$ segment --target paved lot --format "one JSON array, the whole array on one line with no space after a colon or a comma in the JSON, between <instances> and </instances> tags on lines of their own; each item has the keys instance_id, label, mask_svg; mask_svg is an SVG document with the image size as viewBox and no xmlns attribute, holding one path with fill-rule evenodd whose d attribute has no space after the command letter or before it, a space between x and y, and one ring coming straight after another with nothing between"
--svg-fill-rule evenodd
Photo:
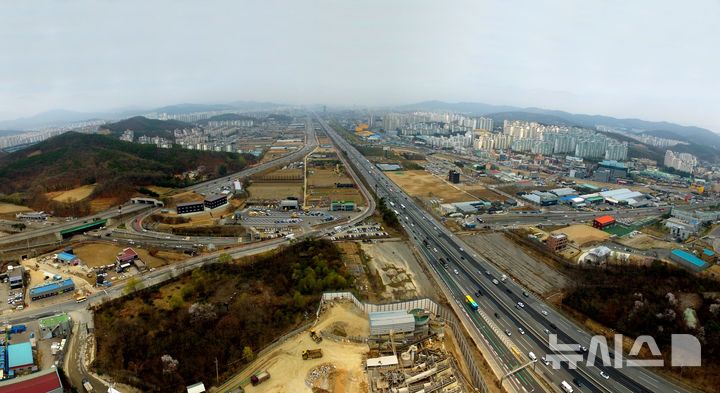
<instances>
[{"instance_id":1,"label":"paved lot","mask_svg":"<svg viewBox=\"0 0 720 393\"><path fill-rule=\"evenodd\" d=\"M543 296L547 296L560 290L569 284L569 279L565 276L527 254L518 246L498 232L490 234L483 234L462 236L463 240L476 250L478 254L484 257L531 290Z\"/></svg>"}]
</instances>

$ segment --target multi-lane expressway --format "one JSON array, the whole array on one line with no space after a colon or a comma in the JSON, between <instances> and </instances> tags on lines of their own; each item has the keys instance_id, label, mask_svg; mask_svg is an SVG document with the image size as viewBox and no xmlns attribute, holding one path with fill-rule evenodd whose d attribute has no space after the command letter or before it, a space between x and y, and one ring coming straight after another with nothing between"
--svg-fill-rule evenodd
<instances>
[{"instance_id":1,"label":"multi-lane expressway","mask_svg":"<svg viewBox=\"0 0 720 393\"><path fill-rule=\"evenodd\" d=\"M369 186L397 207L401 221L418 249L424 254L431 267L440 276L473 327L489 344L496 356L508 371L527 361L527 353L531 351L539 357L549 353L549 333L556 334L559 342L589 346L592 335L533 295L524 296L525 289L511 279L495 285L492 280L501 278L502 273L486 260L471 251L467 245L445 228L397 187L381 172L323 121L318 119L332 140L345 151ZM555 370L539 362L534 365L536 371L523 370L510 377L518 391L546 390L540 381L543 374L556 391L563 380L574 385L575 391L612 392L647 392L678 393L686 390L643 368L625 368L619 369L602 366L599 361L590 367L583 361L574 369L568 369L566 362L562 369ZM492 319L489 323L468 307L464 301L466 295L471 295L478 301L481 311ZM511 352L503 342L509 339L521 354ZM510 332L511 336L502 337L505 329ZM447 262L447 268L442 267L442 261ZM523 302L524 307L518 307L517 302ZM497 332L493 327L499 327L501 331ZM520 334L520 327L526 333ZM483 296L477 296L478 290Z\"/></svg>"}]
</instances>

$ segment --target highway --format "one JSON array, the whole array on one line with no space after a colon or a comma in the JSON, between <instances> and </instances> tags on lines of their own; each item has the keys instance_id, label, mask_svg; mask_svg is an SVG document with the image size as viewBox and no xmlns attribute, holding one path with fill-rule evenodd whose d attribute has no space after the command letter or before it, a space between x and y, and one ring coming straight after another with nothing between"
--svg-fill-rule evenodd
<instances>
[{"instance_id":1,"label":"highway","mask_svg":"<svg viewBox=\"0 0 720 393\"><path fill-rule=\"evenodd\" d=\"M527 353L533 351L539 358L550 352L547 332L557 334L559 343L589 345L591 335L580 327L535 297L522 295L526 290L511 280L495 285L492 280L501 278L502 273L490 263L470 251L471 249L421 208L363 156L320 119L321 124L333 141L343 149L372 189L376 190L379 196L394 203L400 219L416 247L420 250L454 296L453 300L465 310L465 316L490 345L507 371L527 361ZM567 369L567 363L562 370L550 369L540 362L535 365L537 371L545 375L557 391L563 379L574 386L575 391L610 392L649 392L674 393L686 391L644 368L632 368L588 367L583 359L576 369ZM512 376L512 382L518 391L536 391L545 390L526 369ZM490 315L502 332L493 331L492 326L470 309L464 302L465 295L472 295L477 301L483 314ZM513 346L520 350L521 355L513 355L502 342L510 338ZM512 336L502 337L506 328ZM443 259L448 265L447 269L442 267ZM523 302L525 307L516 306L518 302ZM519 328L523 329L526 334L520 334ZM477 296L478 289L483 296ZM601 376L601 370L608 378Z\"/></svg>"}]
</instances>

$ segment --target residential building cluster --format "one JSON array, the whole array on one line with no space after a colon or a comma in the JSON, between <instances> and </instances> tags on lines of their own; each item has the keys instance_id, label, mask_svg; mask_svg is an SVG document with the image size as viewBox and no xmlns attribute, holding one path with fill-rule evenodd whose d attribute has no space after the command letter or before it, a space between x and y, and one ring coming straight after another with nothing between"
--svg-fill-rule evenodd
<instances>
[{"instance_id":1,"label":"residential building cluster","mask_svg":"<svg viewBox=\"0 0 720 393\"><path fill-rule=\"evenodd\" d=\"M686 144L686 142L670 139L639 133L642 130L636 130L636 132L631 132L613 127L601 125L597 125L596 129L600 131L616 133L633 139L651 146L663 148L671 147L680 144Z\"/></svg>"},{"instance_id":2,"label":"residential building cluster","mask_svg":"<svg viewBox=\"0 0 720 393\"><path fill-rule=\"evenodd\" d=\"M509 144L511 150L517 152L527 152L544 155L565 154L569 153L582 158L603 158L607 160L626 160L628 152L627 142L621 142L591 130L554 125L545 125L533 122L505 120L502 133L505 137L502 141L503 146ZM485 146L496 145L500 137L490 136L482 136L482 140L478 142L475 146Z\"/></svg>"},{"instance_id":3,"label":"residential building cluster","mask_svg":"<svg viewBox=\"0 0 720 393\"><path fill-rule=\"evenodd\" d=\"M478 129L491 131L493 127L493 120L489 118L479 117L473 117L461 114L448 112L439 113L431 112L413 112L411 113L388 113L383 116L382 121L383 129L387 131L397 131L402 135L428 135L458 133L462 133Z\"/></svg>"},{"instance_id":4,"label":"residential building cluster","mask_svg":"<svg viewBox=\"0 0 720 393\"><path fill-rule=\"evenodd\" d=\"M677 153L670 150L667 150L665 154L664 161L664 166L672 168L684 172L692 174L695 170L699 163L697 158L693 155L689 153Z\"/></svg>"}]
</instances>

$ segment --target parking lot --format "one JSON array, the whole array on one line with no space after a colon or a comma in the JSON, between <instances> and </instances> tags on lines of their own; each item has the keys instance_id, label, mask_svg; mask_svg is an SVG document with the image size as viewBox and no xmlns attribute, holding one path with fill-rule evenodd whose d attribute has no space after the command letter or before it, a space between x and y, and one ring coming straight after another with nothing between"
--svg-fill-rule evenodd
<instances>
[{"instance_id":1,"label":"parking lot","mask_svg":"<svg viewBox=\"0 0 720 393\"><path fill-rule=\"evenodd\" d=\"M381 238L389 236L382 226L376 223L374 224L353 226L347 229L331 235L331 240L354 240L358 239Z\"/></svg>"}]
</instances>

